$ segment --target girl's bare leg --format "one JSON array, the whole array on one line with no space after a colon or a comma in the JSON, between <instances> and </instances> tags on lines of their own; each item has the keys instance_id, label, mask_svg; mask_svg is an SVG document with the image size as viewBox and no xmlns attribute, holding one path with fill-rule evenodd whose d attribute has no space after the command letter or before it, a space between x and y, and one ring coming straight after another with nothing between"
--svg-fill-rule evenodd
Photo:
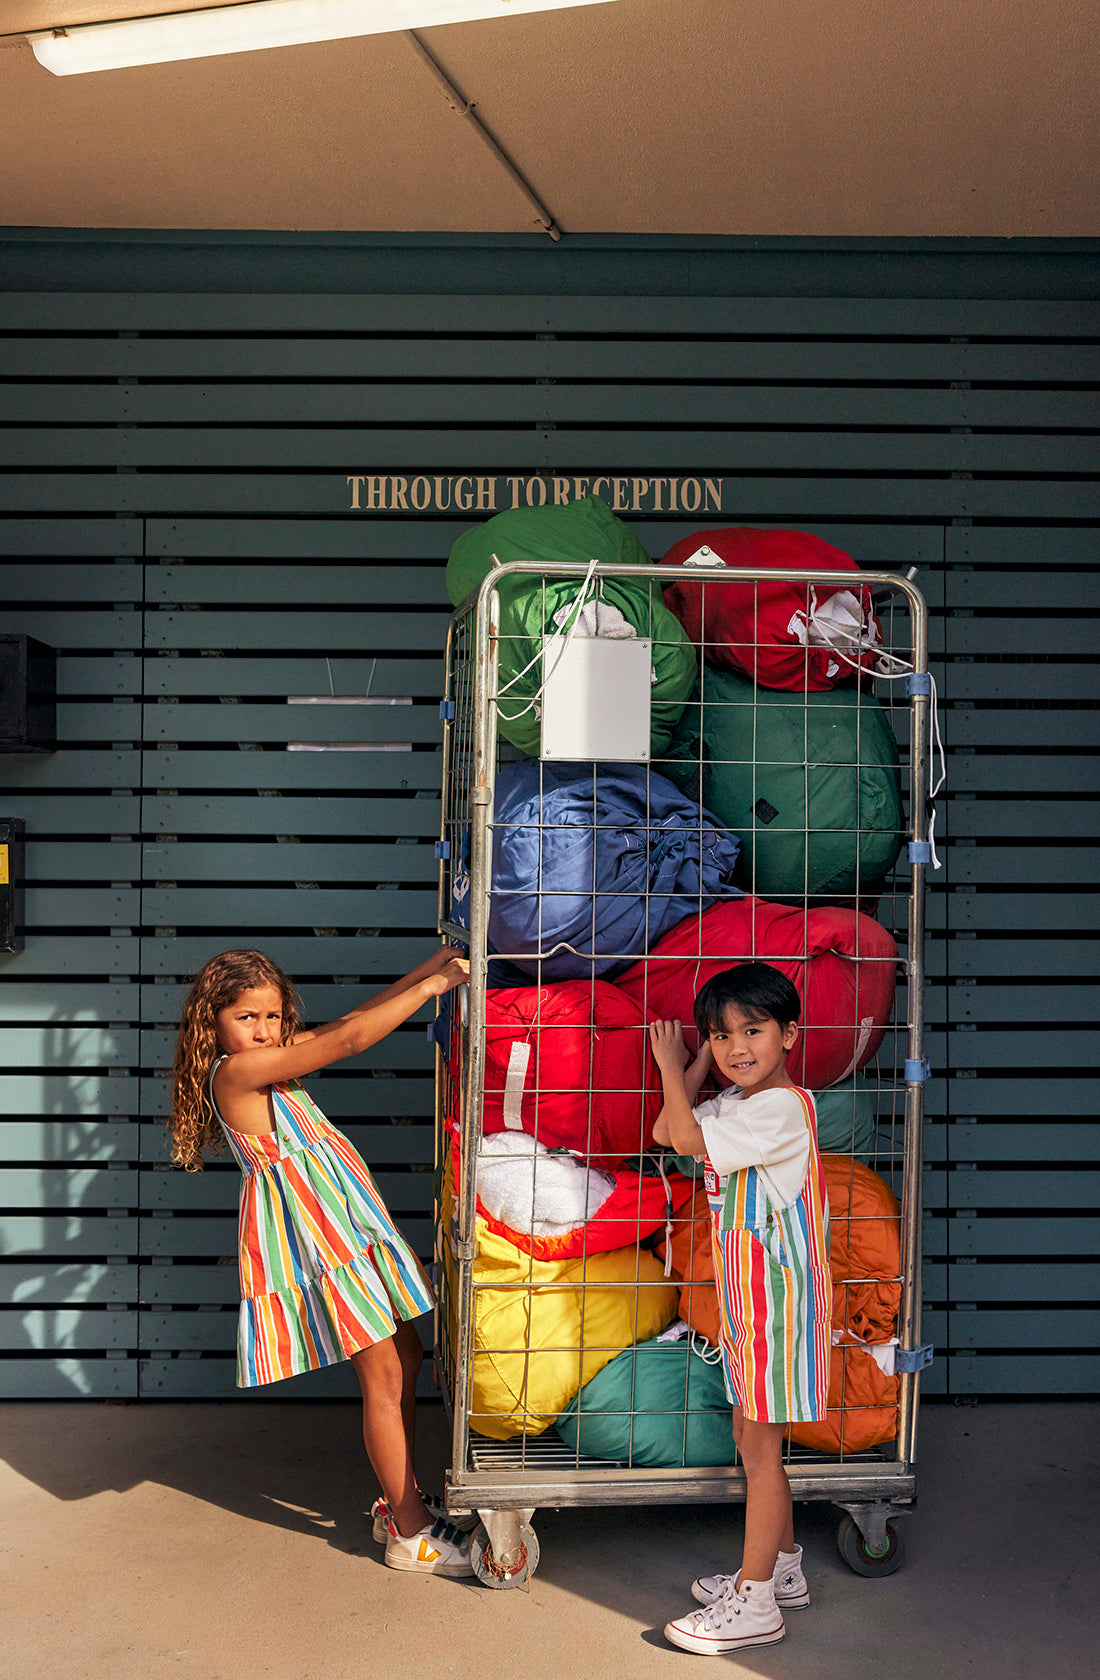
<instances>
[{"instance_id":1,"label":"girl's bare leg","mask_svg":"<svg viewBox=\"0 0 1100 1680\"><path fill-rule=\"evenodd\" d=\"M787 1425L746 1419L741 1415L739 1438L735 1426L735 1435L747 1479L744 1549L742 1567L743 1578L752 1581L769 1581L773 1575L779 1550L794 1551L793 1518L790 1484L781 1458Z\"/></svg>"},{"instance_id":2,"label":"girl's bare leg","mask_svg":"<svg viewBox=\"0 0 1100 1680\"><path fill-rule=\"evenodd\" d=\"M403 1361L395 1336L361 1350L350 1357L363 1395L363 1435L366 1452L381 1486L382 1492L401 1533L410 1536L433 1521L419 1494L414 1475L405 1402L407 1352Z\"/></svg>"},{"instance_id":3,"label":"girl's bare leg","mask_svg":"<svg viewBox=\"0 0 1100 1680\"><path fill-rule=\"evenodd\" d=\"M402 1393L401 1406L410 1462L415 1459L415 1430L416 1386L423 1364L423 1348L414 1323L409 1321L398 1321L394 1342L402 1367Z\"/></svg>"}]
</instances>

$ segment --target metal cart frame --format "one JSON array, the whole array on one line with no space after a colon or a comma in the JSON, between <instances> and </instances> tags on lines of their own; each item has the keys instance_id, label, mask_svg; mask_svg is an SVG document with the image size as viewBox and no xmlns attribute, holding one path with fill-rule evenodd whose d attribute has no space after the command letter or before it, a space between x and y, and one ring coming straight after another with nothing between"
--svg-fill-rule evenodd
<instances>
[{"instance_id":1,"label":"metal cart frame","mask_svg":"<svg viewBox=\"0 0 1100 1680\"><path fill-rule=\"evenodd\" d=\"M477 1153L483 1080L487 970L488 891L492 856L491 824L497 761L497 635L500 584L510 577L532 575L549 581L585 577L583 565L523 561L496 567L452 614L447 637L443 762L445 796L460 760L468 777L471 888L469 929L448 920L454 859L449 856L446 796L441 847L439 930L451 940L470 945L471 977L462 1035L461 1169L455 1188L457 1219L451 1251L457 1263L457 1345L447 1348L442 1310L437 1307L436 1364L453 1427L453 1455L448 1478L447 1507L457 1513L479 1512L498 1563L490 1585L515 1585L528 1576L538 1559L530 1520L535 1508L744 1500L745 1478L741 1468L651 1469L555 1463L552 1449L540 1454L526 1438L516 1445L480 1441L472 1435L469 1416L473 1324ZM892 1459L873 1453L837 1461L810 1453L786 1463L795 1501L831 1501L847 1512L839 1536L842 1554L860 1574L888 1573L900 1563L900 1540L890 1519L914 1504L919 1368L931 1356L920 1341L922 1116L923 1082L929 1072L922 1046L924 909L932 687L927 671L927 615L924 597L908 578L885 571L862 571L857 585L903 599L908 614L910 675L904 683L910 709L908 853L912 875L908 906L907 993L901 1215L902 1296L898 1322L900 1387L897 1436ZM593 577L671 583L681 576L695 582L784 580L804 585L853 586L853 573L782 568L759 571L721 566L598 564ZM437 1166L443 1155L443 1116L439 1092L446 1073L437 1047Z\"/></svg>"}]
</instances>

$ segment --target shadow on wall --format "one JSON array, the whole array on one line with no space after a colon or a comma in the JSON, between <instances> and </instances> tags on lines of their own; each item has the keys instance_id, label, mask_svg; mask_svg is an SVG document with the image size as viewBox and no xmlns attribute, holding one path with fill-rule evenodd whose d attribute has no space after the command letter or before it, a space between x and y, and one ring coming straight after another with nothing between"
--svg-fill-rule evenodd
<instances>
[{"instance_id":1,"label":"shadow on wall","mask_svg":"<svg viewBox=\"0 0 1100 1680\"><path fill-rule=\"evenodd\" d=\"M137 1205L138 1124L112 1115L129 1110L116 1069L137 1064L137 1028L106 1028L89 1009L85 1020L72 1018L82 1012L66 1008L64 1023L8 1026L9 1063L22 1069L8 1080L7 1114L0 1136L8 1215L0 1219L0 1347L9 1360L21 1361L13 1391L28 1397L86 1397L96 1392L87 1370L113 1351L123 1353L136 1342L135 1268L125 1263ZM42 1364L42 1378L36 1382L35 1364Z\"/></svg>"}]
</instances>

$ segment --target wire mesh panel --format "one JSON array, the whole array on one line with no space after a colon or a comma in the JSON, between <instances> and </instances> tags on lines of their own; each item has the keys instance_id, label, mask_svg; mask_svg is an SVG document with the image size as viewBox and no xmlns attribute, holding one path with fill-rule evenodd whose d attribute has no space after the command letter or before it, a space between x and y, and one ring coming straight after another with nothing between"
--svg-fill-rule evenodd
<instances>
[{"instance_id":1,"label":"wire mesh panel","mask_svg":"<svg viewBox=\"0 0 1100 1680\"><path fill-rule=\"evenodd\" d=\"M795 984L802 1012L787 1071L813 1097L831 1214L832 1340L828 1411L819 1423L789 1425L786 1454L795 1495L857 1503L911 1498L918 1380L923 873L935 850L928 820L928 751L935 696L926 673L924 600L908 581L890 574L726 565L706 548L684 565L514 563L494 570L452 616L447 653L440 927L471 949L471 983L438 1020L438 1373L454 1415L453 1505L486 1509L744 1495L719 1357L711 1197L700 1162L655 1144L662 1082L650 1048L650 1022L679 1019L688 1051L697 1051L693 999L708 978L742 961L766 961ZM538 754L553 670L575 640L647 643L650 687L648 746L636 707L593 677L605 740L622 711L623 755L591 760ZM724 618L734 590L742 597L735 635ZM698 1100L725 1084L712 1070Z\"/></svg>"}]
</instances>

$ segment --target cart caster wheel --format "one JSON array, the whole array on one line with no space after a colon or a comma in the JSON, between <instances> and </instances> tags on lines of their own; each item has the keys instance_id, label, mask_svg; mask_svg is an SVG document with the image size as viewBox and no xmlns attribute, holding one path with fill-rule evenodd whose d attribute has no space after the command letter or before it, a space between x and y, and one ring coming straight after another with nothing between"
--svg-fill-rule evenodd
<instances>
[{"instance_id":1,"label":"cart caster wheel","mask_svg":"<svg viewBox=\"0 0 1100 1680\"><path fill-rule=\"evenodd\" d=\"M484 1586L498 1590L503 1590L526 1586L537 1569L540 1557L539 1543L532 1526L522 1521L519 1525L519 1544L511 1554L507 1554L499 1561L495 1555L485 1524L480 1523L472 1535L470 1558L476 1577Z\"/></svg>"},{"instance_id":2,"label":"cart caster wheel","mask_svg":"<svg viewBox=\"0 0 1100 1680\"><path fill-rule=\"evenodd\" d=\"M837 1537L838 1548L843 1559L856 1574L868 1578L888 1576L899 1569L904 1559L904 1542L902 1534L891 1521L886 1523L887 1544L883 1550L877 1553L869 1549L853 1517L845 1512L840 1521Z\"/></svg>"}]
</instances>

